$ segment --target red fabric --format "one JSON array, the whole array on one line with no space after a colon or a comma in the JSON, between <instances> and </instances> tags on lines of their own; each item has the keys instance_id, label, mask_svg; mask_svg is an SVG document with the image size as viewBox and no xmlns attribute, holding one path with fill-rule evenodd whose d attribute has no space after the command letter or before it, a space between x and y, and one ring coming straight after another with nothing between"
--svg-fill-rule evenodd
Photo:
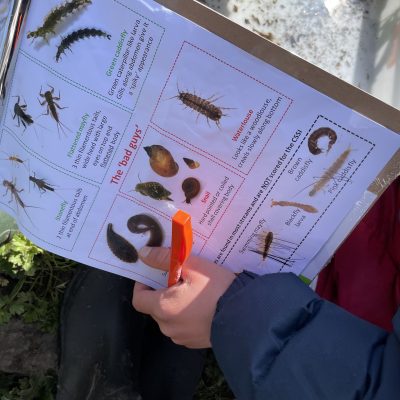
<instances>
[{"instance_id":1,"label":"red fabric","mask_svg":"<svg viewBox=\"0 0 400 400\"><path fill-rule=\"evenodd\" d=\"M356 315L388 330L392 330L391 320L400 305L400 179L396 179L388 188L338 250L330 263L319 275L316 291L320 296L337 304Z\"/></svg>"}]
</instances>

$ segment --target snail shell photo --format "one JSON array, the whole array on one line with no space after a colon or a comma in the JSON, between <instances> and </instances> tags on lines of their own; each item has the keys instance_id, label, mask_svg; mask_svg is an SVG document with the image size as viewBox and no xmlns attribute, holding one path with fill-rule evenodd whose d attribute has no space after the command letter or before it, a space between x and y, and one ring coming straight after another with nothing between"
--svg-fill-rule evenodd
<instances>
[{"instance_id":1,"label":"snail shell photo","mask_svg":"<svg viewBox=\"0 0 400 400\"><path fill-rule=\"evenodd\" d=\"M201 186L199 180L193 177L189 177L184 180L182 184L182 189L185 195L185 201L187 204L191 204L191 199L192 199L197 196L200 192Z\"/></svg>"},{"instance_id":2,"label":"snail shell photo","mask_svg":"<svg viewBox=\"0 0 400 400\"><path fill-rule=\"evenodd\" d=\"M170 152L164 147L160 145L153 145L151 146L145 146L144 149L148 155L149 159L150 165L154 172L163 177L170 177L174 176L178 173L179 167Z\"/></svg>"},{"instance_id":3,"label":"snail shell photo","mask_svg":"<svg viewBox=\"0 0 400 400\"><path fill-rule=\"evenodd\" d=\"M196 168L200 167L200 163L191 159L187 158L184 157L183 159L184 161L190 169L196 169Z\"/></svg>"}]
</instances>

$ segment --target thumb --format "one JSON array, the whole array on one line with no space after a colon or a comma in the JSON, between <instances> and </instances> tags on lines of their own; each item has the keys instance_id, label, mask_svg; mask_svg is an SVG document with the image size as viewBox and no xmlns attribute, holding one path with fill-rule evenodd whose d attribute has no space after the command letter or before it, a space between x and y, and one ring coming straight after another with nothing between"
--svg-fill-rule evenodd
<instances>
[{"instance_id":1,"label":"thumb","mask_svg":"<svg viewBox=\"0 0 400 400\"><path fill-rule=\"evenodd\" d=\"M170 257L171 252L169 248L161 247L152 247L146 246L139 250L139 259L149 266L158 269L165 271L169 271Z\"/></svg>"},{"instance_id":2,"label":"thumb","mask_svg":"<svg viewBox=\"0 0 400 400\"><path fill-rule=\"evenodd\" d=\"M135 282L133 293L132 304L136 310L145 314L153 315L154 311L156 310L159 303L162 291L160 290L154 290L147 286L142 284L139 282Z\"/></svg>"}]
</instances>

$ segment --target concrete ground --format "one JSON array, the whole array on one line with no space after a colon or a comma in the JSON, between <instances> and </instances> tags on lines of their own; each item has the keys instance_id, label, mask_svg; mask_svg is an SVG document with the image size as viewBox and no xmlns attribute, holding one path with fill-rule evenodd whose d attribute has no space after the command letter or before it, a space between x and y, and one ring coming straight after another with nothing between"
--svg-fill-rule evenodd
<instances>
[{"instance_id":1,"label":"concrete ground","mask_svg":"<svg viewBox=\"0 0 400 400\"><path fill-rule=\"evenodd\" d=\"M207 5L237 23L266 38L340 78L370 93L395 107L400 108L400 3L396 0L381 1L365 0L201 0Z\"/></svg>"}]
</instances>

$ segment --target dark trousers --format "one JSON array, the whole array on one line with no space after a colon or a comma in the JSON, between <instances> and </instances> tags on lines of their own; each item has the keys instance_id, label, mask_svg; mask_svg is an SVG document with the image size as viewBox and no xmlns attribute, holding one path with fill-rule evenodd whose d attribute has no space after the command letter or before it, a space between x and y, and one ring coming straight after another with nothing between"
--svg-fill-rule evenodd
<instances>
[{"instance_id":1,"label":"dark trousers","mask_svg":"<svg viewBox=\"0 0 400 400\"><path fill-rule=\"evenodd\" d=\"M60 364L57 400L132 400L136 399L151 400L187 400L192 399L202 372L205 358L205 350L191 350L175 344L160 332L157 324L149 317L135 311L131 304L133 285L131 280L81 265L76 272L65 293L61 314L60 335Z\"/></svg>"}]
</instances>

